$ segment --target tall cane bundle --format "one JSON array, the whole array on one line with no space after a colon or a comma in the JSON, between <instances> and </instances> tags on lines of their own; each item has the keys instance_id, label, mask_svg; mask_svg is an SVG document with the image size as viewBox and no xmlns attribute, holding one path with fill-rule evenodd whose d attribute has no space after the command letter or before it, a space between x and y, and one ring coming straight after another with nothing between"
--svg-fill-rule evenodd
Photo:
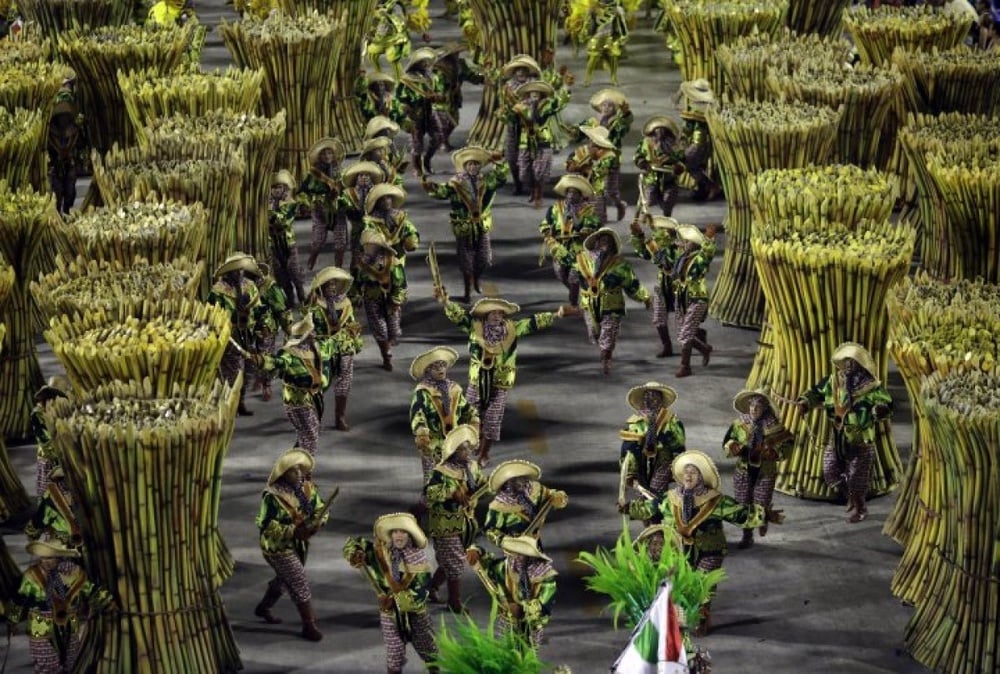
<instances>
[{"instance_id":1,"label":"tall cane bundle","mask_svg":"<svg viewBox=\"0 0 1000 674\"><path fill-rule=\"evenodd\" d=\"M839 36L842 31L842 15L844 10L851 6L853 0L828 0L820 2L813 0L790 0L786 21L786 25L792 30L801 34L818 34L824 36Z\"/></svg>"},{"instance_id":2,"label":"tall cane bundle","mask_svg":"<svg viewBox=\"0 0 1000 674\"><path fill-rule=\"evenodd\" d=\"M218 528L218 510L223 460L232 435L240 383L231 388L218 383L187 387L170 387L163 395L149 381L103 385L75 402L58 399L45 416L68 481L81 506L80 521L91 578L111 592L120 610L100 615L85 641L81 658L88 672L106 673L151 671L179 674L194 672L235 672L242 666L218 591L221 544ZM191 356L203 351L205 346L195 343Z\"/></svg>"},{"instance_id":3,"label":"tall cane bundle","mask_svg":"<svg viewBox=\"0 0 1000 674\"><path fill-rule=\"evenodd\" d=\"M0 64L7 66L19 63L50 60L52 54L52 42L47 39L31 39L24 38L17 40L0 40Z\"/></svg>"},{"instance_id":4,"label":"tall cane bundle","mask_svg":"<svg viewBox=\"0 0 1000 674\"><path fill-rule=\"evenodd\" d=\"M0 178L13 189L32 186L40 190L48 188L47 184L33 185L39 156L44 157L48 125L48 116L43 110L19 108L12 110L0 106Z\"/></svg>"},{"instance_id":5,"label":"tall cane bundle","mask_svg":"<svg viewBox=\"0 0 1000 674\"><path fill-rule=\"evenodd\" d=\"M947 50L962 44L970 28L963 18L935 10L926 5L898 8L884 6L874 10L863 7L844 10L843 17L844 23L858 49L862 62L875 66L881 66L889 63L896 48L900 47L909 52L931 51L935 48Z\"/></svg>"},{"instance_id":6,"label":"tall cane bundle","mask_svg":"<svg viewBox=\"0 0 1000 674\"><path fill-rule=\"evenodd\" d=\"M36 192L28 188L14 190L4 181L0 179L0 253L14 269L14 283L7 302L0 306L0 323L5 323L7 332L0 360L0 436L19 440L31 437L30 417L33 406L33 395L44 383L35 348L35 319L40 313L29 287L29 281L48 271L53 263L60 219L51 195Z\"/></svg>"},{"instance_id":7,"label":"tall cane bundle","mask_svg":"<svg viewBox=\"0 0 1000 674\"><path fill-rule=\"evenodd\" d=\"M26 509L31 503L27 493L10 463L5 443L0 435L0 522L4 522L12 516ZM0 253L0 311L15 288L15 275L13 267L8 264ZM9 587L8 558L5 547L0 553L0 591L8 592L6 599L14 599L18 586ZM4 350L4 339L6 335L6 325L0 321L0 358ZM4 313L0 313L2 319Z\"/></svg>"},{"instance_id":8,"label":"tall cane bundle","mask_svg":"<svg viewBox=\"0 0 1000 674\"><path fill-rule=\"evenodd\" d=\"M910 110L926 113L956 112L994 116L1000 114L1000 53L996 50L975 50L962 45L950 49L941 50L936 47L929 51L912 52L898 49L892 54L892 62L906 75L904 91Z\"/></svg>"},{"instance_id":9,"label":"tall cane bundle","mask_svg":"<svg viewBox=\"0 0 1000 674\"><path fill-rule=\"evenodd\" d=\"M132 18L133 4L120 0L28 0L18 4L27 20L36 24L45 37L55 40L63 33L68 30L85 26L95 28L107 26L121 26L130 22Z\"/></svg>"},{"instance_id":10,"label":"tall cane bundle","mask_svg":"<svg viewBox=\"0 0 1000 674\"><path fill-rule=\"evenodd\" d=\"M997 566L1000 525L1000 452L1000 373L994 360L991 366L967 373L932 374L925 382L920 392L936 443L945 448L942 480L945 487L948 511L941 515L952 522L941 545L927 552L937 565L929 579L930 586L927 599L917 604L906 633L907 648L919 662L934 670L963 674L996 671L1000 666L998 635L1000 631L1000 571Z\"/></svg>"},{"instance_id":11,"label":"tall cane bundle","mask_svg":"<svg viewBox=\"0 0 1000 674\"><path fill-rule=\"evenodd\" d=\"M154 27L132 26L106 27L95 29L71 29L60 34L57 43L58 54L77 72L79 89L85 105L84 113L92 146L104 153L116 143L127 147L135 142L136 136L129 122L123 95L116 76L121 71L144 70L165 74L174 71L183 64L185 50L190 41L194 26L190 23L182 27Z\"/></svg>"},{"instance_id":12,"label":"tall cane bundle","mask_svg":"<svg viewBox=\"0 0 1000 674\"><path fill-rule=\"evenodd\" d=\"M710 109L706 115L712 140L714 156L718 162L723 185L727 196L726 244L723 266L713 290L709 310L718 320L740 326L759 328L764 319L764 297L760 289L749 243L752 219L749 203L748 186L753 174L768 169L803 167L826 162L834 149L841 112L802 103L783 104L748 102L730 105L721 110Z\"/></svg>"},{"instance_id":13,"label":"tall cane bundle","mask_svg":"<svg viewBox=\"0 0 1000 674\"><path fill-rule=\"evenodd\" d=\"M885 346L888 320L884 309L886 293L907 274L915 240L914 229L885 221L860 223L852 227L822 221L795 224L773 223L767 228L755 229L751 242L755 261L773 322L778 364L773 386L780 399L792 400L831 373L831 357L838 345L846 341L858 342L870 351L876 363L876 377L884 381L889 366ZM823 451L833 428L823 413L802 417L794 405L782 404L783 424L797 437L789 458L780 464L777 489L804 498L835 499L838 492L823 480ZM901 465L891 433L883 424L877 431L869 494L885 494L895 488Z\"/></svg>"}]
</instances>

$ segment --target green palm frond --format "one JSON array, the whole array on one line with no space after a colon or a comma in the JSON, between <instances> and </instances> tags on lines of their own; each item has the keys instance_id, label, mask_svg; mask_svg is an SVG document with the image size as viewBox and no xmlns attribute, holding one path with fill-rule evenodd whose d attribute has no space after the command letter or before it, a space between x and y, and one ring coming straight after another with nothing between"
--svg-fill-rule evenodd
<instances>
[{"instance_id":1,"label":"green palm frond","mask_svg":"<svg viewBox=\"0 0 1000 674\"><path fill-rule=\"evenodd\" d=\"M524 638L513 633L507 633L497 637L493 636L492 621L486 631L482 631L471 617L458 617L452 632L448 629L443 620L436 638L438 653L434 663L442 674L538 674L549 666L540 660L531 644Z\"/></svg>"}]
</instances>

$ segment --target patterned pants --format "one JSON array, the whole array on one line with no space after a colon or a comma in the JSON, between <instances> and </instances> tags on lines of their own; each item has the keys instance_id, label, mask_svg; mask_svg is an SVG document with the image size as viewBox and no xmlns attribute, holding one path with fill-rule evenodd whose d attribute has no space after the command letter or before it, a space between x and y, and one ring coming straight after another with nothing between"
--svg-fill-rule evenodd
<instances>
[{"instance_id":1,"label":"patterned pants","mask_svg":"<svg viewBox=\"0 0 1000 674\"><path fill-rule=\"evenodd\" d=\"M479 387L471 381L466 390L466 398L470 406L480 408L480 436L495 442L500 439L500 432L509 390L494 387L491 391L484 411L479 405Z\"/></svg>"},{"instance_id":2,"label":"patterned pants","mask_svg":"<svg viewBox=\"0 0 1000 674\"><path fill-rule=\"evenodd\" d=\"M244 369L244 361L243 357L232 344L227 344L224 351L220 364L220 370L219 375L227 384L232 385L235 381L238 375Z\"/></svg>"},{"instance_id":3,"label":"patterned pants","mask_svg":"<svg viewBox=\"0 0 1000 674\"><path fill-rule=\"evenodd\" d=\"M654 326L659 327L668 327L668 311L666 299L662 289L658 283L654 290L652 301L652 312L651 321Z\"/></svg>"},{"instance_id":4,"label":"patterned pants","mask_svg":"<svg viewBox=\"0 0 1000 674\"><path fill-rule=\"evenodd\" d=\"M423 484L427 483L437 463L435 454L439 454L439 451L436 453L431 450L427 450L427 452L421 452L420 455L421 466L423 477Z\"/></svg>"},{"instance_id":5,"label":"patterned pants","mask_svg":"<svg viewBox=\"0 0 1000 674\"><path fill-rule=\"evenodd\" d=\"M75 663L81 651L82 641L78 634L72 634L67 645L65 665L60 664L58 651L50 639L44 637L40 638L29 637L29 650L34 666L34 673L39 674L65 674L72 671Z\"/></svg>"},{"instance_id":6,"label":"patterned pants","mask_svg":"<svg viewBox=\"0 0 1000 674\"><path fill-rule=\"evenodd\" d=\"M369 329L376 341L388 341L394 345L402 335L401 326L401 307L392 307L388 301L383 299L376 300L365 298L364 305Z\"/></svg>"},{"instance_id":7,"label":"patterned pants","mask_svg":"<svg viewBox=\"0 0 1000 674\"><path fill-rule=\"evenodd\" d=\"M716 554L705 554L699 556L696 566L697 570L708 572L722 567L723 563L723 556Z\"/></svg>"},{"instance_id":8,"label":"patterned pants","mask_svg":"<svg viewBox=\"0 0 1000 674\"><path fill-rule=\"evenodd\" d=\"M594 325L593 319L589 311L584 311L583 313L588 332L588 336L592 344L596 344L603 351L613 351L615 347L621 324L621 315L617 314L607 314L602 317L599 325Z\"/></svg>"},{"instance_id":9,"label":"patterned pants","mask_svg":"<svg viewBox=\"0 0 1000 674\"><path fill-rule=\"evenodd\" d=\"M533 154L526 149L519 149L517 155L517 170L524 188L531 189L536 186L543 187L547 182L551 172L553 152L550 147L540 148Z\"/></svg>"},{"instance_id":10,"label":"patterned pants","mask_svg":"<svg viewBox=\"0 0 1000 674\"><path fill-rule=\"evenodd\" d=\"M311 215L311 235L310 254L317 254L321 251L322 247L326 242L330 225L327 223L333 218L333 214L328 214L322 207L318 206L313 208Z\"/></svg>"},{"instance_id":11,"label":"patterned pants","mask_svg":"<svg viewBox=\"0 0 1000 674\"><path fill-rule=\"evenodd\" d=\"M688 303L686 311L676 311L676 318L678 333L677 338L679 343L683 346L693 341L696 337L698 328L704 321L706 317L708 308L708 303L704 301L696 301Z\"/></svg>"},{"instance_id":12,"label":"patterned pants","mask_svg":"<svg viewBox=\"0 0 1000 674\"><path fill-rule=\"evenodd\" d=\"M685 150L684 154L685 158L685 166L699 188L703 188L712 182L706 172L707 162L711 155L711 146L710 142L701 142L703 143L689 145Z\"/></svg>"},{"instance_id":13,"label":"patterned pants","mask_svg":"<svg viewBox=\"0 0 1000 674\"><path fill-rule=\"evenodd\" d=\"M320 423L316 409L311 405L294 406L286 404L285 409L287 417L296 431L296 444L314 457L318 442Z\"/></svg>"},{"instance_id":14,"label":"patterned pants","mask_svg":"<svg viewBox=\"0 0 1000 674\"><path fill-rule=\"evenodd\" d=\"M777 477L773 475L764 476L760 474L760 469L756 468L745 469L737 467L733 475L734 498L741 504L746 505L755 504L763 506L766 510L770 510Z\"/></svg>"},{"instance_id":15,"label":"patterned pants","mask_svg":"<svg viewBox=\"0 0 1000 674\"><path fill-rule=\"evenodd\" d=\"M450 116L446 111L433 110L424 124L416 123L410 135L410 152L423 155L426 151L435 150L442 145L453 128ZM425 144L424 139L425 135L429 136L429 143Z\"/></svg>"},{"instance_id":16,"label":"patterned pants","mask_svg":"<svg viewBox=\"0 0 1000 674\"><path fill-rule=\"evenodd\" d=\"M620 164L609 169L605 182L605 186L603 194L606 200L606 203L614 206L621 200L620 188L621 178L621 173Z\"/></svg>"},{"instance_id":17,"label":"patterned pants","mask_svg":"<svg viewBox=\"0 0 1000 674\"><path fill-rule=\"evenodd\" d=\"M293 550L271 555L264 554L265 561L275 570L275 576L268 585L272 588L277 588L282 595L287 591L294 603L298 605L311 601L312 596L309 584L304 571L304 566Z\"/></svg>"},{"instance_id":18,"label":"patterned pants","mask_svg":"<svg viewBox=\"0 0 1000 674\"><path fill-rule=\"evenodd\" d=\"M574 267L562 265L559 261L553 260L552 264L554 273L557 279L570 291L571 297L579 298L580 280L579 274Z\"/></svg>"},{"instance_id":19,"label":"patterned pants","mask_svg":"<svg viewBox=\"0 0 1000 674\"><path fill-rule=\"evenodd\" d=\"M507 126L504 142L503 152L505 161L512 167L518 166L519 152L519 124L511 124ZM521 179L518 173L516 178Z\"/></svg>"},{"instance_id":20,"label":"patterned pants","mask_svg":"<svg viewBox=\"0 0 1000 674\"><path fill-rule=\"evenodd\" d=\"M656 467L649 481L649 490L656 494L661 495L666 491L673 477L671 467L669 462L664 461L662 464Z\"/></svg>"},{"instance_id":21,"label":"patterned pants","mask_svg":"<svg viewBox=\"0 0 1000 674\"><path fill-rule=\"evenodd\" d=\"M678 198L678 188L675 182L668 187L664 188L658 183L648 184L643 186L647 206L650 210L656 206L661 208L664 216L671 216L673 209L677 202Z\"/></svg>"},{"instance_id":22,"label":"patterned pants","mask_svg":"<svg viewBox=\"0 0 1000 674\"><path fill-rule=\"evenodd\" d=\"M386 650L386 666L389 671L401 671L406 663L406 641L399 631L393 613L380 612L380 623L381 631ZM410 638L416 651L424 662L430 662L437 653L432 624L429 614L424 610L422 611L409 613Z\"/></svg>"},{"instance_id":23,"label":"patterned pants","mask_svg":"<svg viewBox=\"0 0 1000 674\"><path fill-rule=\"evenodd\" d=\"M465 549L462 543L461 536L457 534L443 537L432 537L436 561L439 567L443 569L448 580L460 579L466 567L466 556Z\"/></svg>"},{"instance_id":24,"label":"patterned pants","mask_svg":"<svg viewBox=\"0 0 1000 674\"><path fill-rule=\"evenodd\" d=\"M591 202L594 208L594 210L599 219L601 226L607 225L608 219L607 211L608 207L608 199L605 193L603 192L591 197Z\"/></svg>"},{"instance_id":25,"label":"patterned pants","mask_svg":"<svg viewBox=\"0 0 1000 674\"><path fill-rule=\"evenodd\" d=\"M493 256L490 233L484 233L477 239L466 237L460 237L456 239L456 246L458 262L463 275L471 275L477 278L488 268L493 265Z\"/></svg>"},{"instance_id":26,"label":"patterned pants","mask_svg":"<svg viewBox=\"0 0 1000 674\"><path fill-rule=\"evenodd\" d=\"M520 625L512 625L506 614L502 612L498 612L494 630L495 635L499 637L500 635L517 630L519 633L523 633L520 628ZM531 643L536 649L540 644L544 627L537 627L531 631L530 636Z\"/></svg>"},{"instance_id":27,"label":"patterned pants","mask_svg":"<svg viewBox=\"0 0 1000 674\"><path fill-rule=\"evenodd\" d=\"M36 461L36 494L39 498L43 496L50 483L50 476L52 465L50 460L39 455Z\"/></svg>"},{"instance_id":28,"label":"patterned pants","mask_svg":"<svg viewBox=\"0 0 1000 674\"><path fill-rule=\"evenodd\" d=\"M348 396L350 392L353 380L354 366L353 355L345 355L339 356L339 370L334 379L332 388L335 396Z\"/></svg>"},{"instance_id":29,"label":"patterned pants","mask_svg":"<svg viewBox=\"0 0 1000 674\"><path fill-rule=\"evenodd\" d=\"M843 459L838 456L832 441L824 448L823 461L823 472L825 483L833 489L844 483L849 497L865 497L868 491L872 464L874 460L874 445L848 445L846 455Z\"/></svg>"},{"instance_id":30,"label":"patterned pants","mask_svg":"<svg viewBox=\"0 0 1000 674\"><path fill-rule=\"evenodd\" d=\"M298 289L305 289L304 281L297 247L290 245L288 257L282 260L272 252L270 257L272 270L275 280L284 291L287 297L291 299L295 297ZM305 297L298 297L299 302L305 302Z\"/></svg>"}]
</instances>

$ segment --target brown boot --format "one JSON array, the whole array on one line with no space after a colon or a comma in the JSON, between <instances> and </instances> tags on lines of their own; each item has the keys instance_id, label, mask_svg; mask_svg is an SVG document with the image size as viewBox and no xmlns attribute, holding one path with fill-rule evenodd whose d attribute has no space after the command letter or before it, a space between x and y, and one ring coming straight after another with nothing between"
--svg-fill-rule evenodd
<instances>
[{"instance_id":1,"label":"brown boot","mask_svg":"<svg viewBox=\"0 0 1000 674\"><path fill-rule=\"evenodd\" d=\"M692 350L692 341L682 345L681 352L681 361L679 369L676 371L675 376L679 378L687 377L691 375L692 371L690 366L690 362Z\"/></svg>"},{"instance_id":2,"label":"brown boot","mask_svg":"<svg viewBox=\"0 0 1000 674\"><path fill-rule=\"evenodd\" d=\"M543 188L542 185L536 184L533 189L532 194L531 201L532 205L536 208L541 208L542 204L542 192Z\"/></svg>"},{"instance_id":3,"label":"brown boot","mask_svg":"<svg viewBox=\"0 0 1000 674\"><path fill-rule=\"evenodd\" d=\"M393 369L391 348L389 342L385 341L377 341L382 357L382 369L391 372Z\"/></svg>"},{"instance_id":4,"label":"brown boot","mask_svg":"<svg viewBox=\"0 0 1000 674\"><path fill-rule=\"evenodd\" d=\"M322 640L323 636L319 631L316 624L316 616L310 601L297 605L302 623L302 637L310 641L317 642Z\"/></svg>"},{"instance_id":5,"label":"brown boot","mask_svg":"<svg viewBox=\"0 0 1000 674\"><path fill-rule=\"evenodd\" d=\"M334 428L339 431L348 431L350 428L346 420L346 413L347 401L348 399L346 395L337 395L335 398L335 421Z\"/></svg>"},{"instance_id":6,"label":"brown boot","mask_svg":"<svg viewBox=\"0 0 1000 674\"><path fill-rule=\"evenodd\" d=\"M417 153L411 153L411 164L413 172L416 177L420 177L423 175L424 167L423 167L421 155Z\"/></svg>"},{"instance_id":7,"label":"brown boot","mask_svg":"<svg viewBox=\"0 0 1000 674\"><path fill-rule=\"evenodd\" d=\"M750 548L754 544L754 540L753 531L750 529L744 529L741 540L737 547L740 549L745 549Z\"/></svg>"},{"instance_id":8,"label":"brown boot","mask_svg":"<svg viewBox=\"0 0 1000 674\"><path fill-rule=\"evenodd\" d=\"M446 575L442 567L438 567L432 577L428 591L428 601L437 604L443 604L444 602L439 595L439 589L446 579Z\"/></svg>"},{"instance_id":9,"label":"brown boot","mask_svg":"<svg viewBox=\"0 0 1000 674\"><path fill-rule=\"evenodd\" d=\"M699 637L707 636L711 628L711 604L710 602L700 607L700 619L697 627L694 633L694 636Z\"/></svg>"},{"instance_id":10,"label":"brown boot","mask_svg":"<svg viewBox=\"0 0 1000 674\"><path fill-rule=\"evenodd\" d=\"M247 408L245 402L241 396L237 411L238 416L253 416L255 413Z\"/></svg>"},{"instance_id":11,"label":"brown boot","mask_svg":"<svg viewBox=\"0 0 1000 674\"><path fill-rule=\"evenodd\" d=\"M608 350L601 350L601 371L605 376L609 375L611 371L611 367L612 351Z\"/></svg>"},{"instance_id":12,"label":"brown boot","mask_svg":"<svg viewBox=\"0 0 1000 674\"><path fill-rule=\"evenodd\" d=\"M850 496L849 500L853 501L854 505L854 510L846 520L850 523L857 523L866 519L868 511L865 502L865 498L862 494L861 496Z\"/></svg>"},{"instance_id":13,"label":"brown boot","mask_svg":"<svg viewBox=\"0 0 1000 674\"><path fill-rule=\"evenodd\" d=\"M667 326L657 326L657 332L661 341L662 347L661 351L657 354L656 358L664 358L673 356L672 344L669 333L669 330Z\"/></svg>"},{"instance_id":14,"label":"brown boot","mask_svg":"<svg viewBox=\"0 0 1000 674\"><path fill-rule=\"evenodd\" d=\"M619 200L616 205L617 207L617 222L623 220L626 214L627 208L627 204L623 200Z\"/></svg>"},{"instance_id":15,"label":"brown boot","mask_svg":"<svg viewBox=\"0 0 1000 674\"><path fill-rule=\"evenodd\" d=\"M450 611L459 614L464 613L464 609L461 598L461 578L455 578L447 580L448 596L448 600L447 604Z\"/></svg>"},{"instance_id":16,"label":"brown boot","mask_svg":"<svg viewBox=\"0 0 1000 674\"><path fill-rule=\"evenodd\" d=\"M470 301L473 283L473 276L470 274L463 274L464 291L464 295L454 299L460 303L467 303Z\"/></svg>"},{"instance_id":17,"label":"brown boot","mask_svg":"<svg viewBox=\"0 0 1000 674\"><path fill-rule=\"evenodd\" d=\"M266 380L263 384L262 389L262 400L266 402L271 400L273 395L272 390L272 386L270 380Z\"/></svg>"},{"instance_id":18,"label":"brown boot","mask_svg":"<svg viewBox=\"0 0 1000 674\"><path fill-rule=\"evenodd\" d=\"M481 436L477 456L476 454L480 467L485 468L489 462L489 452L493 441Z\"/></svg>"},{"instance_id":19,"label":"brown boot","mask_svg":"<svg viewBox=\"0 0 1000 674\"><path fill-rule=\"evenodd\" d=\"M707 332L703 329L699 328L696 333L696 337L693 343L694 347L702 354L702 365L705 366L709 365L710 360L710 356L713 350L712 346L707 343Z\"/></svg>"},{"instance_id":20,"label":"brown boot","mask_svg":"<svg viewBox=\"0 0 1000 674\"><path fill-rule=\"evenodd\" d=\"M255 616L263 618L266 623L271 624L279 624L283 622L281 618L274 616L271 610L281 596L280 584L271 581L268 585L264 596L254 611Z\"/></svg>"},{"instance_id":21,"label":"brown boot","mask_svg":"<svg viewBox=\"0 0 1000 674\"><path fill-rule=\"evenodd\" d=\"M313 270L318 259L319 251L317 250L315 251L311 251L308 258L307 263L307 267L309 270Z\"/></svg>"},{"instance_id":22,"label":"brown boot","mask_svg":"<svg viewBox=\"0 0 1000 674\"><path fill-rule=\"evenodd\" d=\"M345 256L345 250L335 250L334 254L335 266L343 268L343 264ZM301 293L300 297L305 297L305 295Z\"/></svg>"},{"instance_id":23,"label":"brown boot","mask_svg":"<svg viewBox=\"0 0 1000 674\"><path fill-rule=\"evenodd\" d=\"M432 158L436 152L436 148L433 148L426 151L423 158L423 169L426 174L431 175L434 173L432 169Z\"/></svg>"},{"instance_id":24,"label":"brown boot","mask_svg":"<svg viewBox=\"0 0 1000 674\"><path fill-rule=\"evenodd\" d=\"M512 180L514 189L512 194L515 196L519 196L524 195L523 184L516 170L513 173Z\"/></svg>"},{"instance_id":25,"label":"brown boot","mask_svg":"<svg viewBox=\"0 0 1000 674\"><path fill-rule=\"evenodd\" d=\"M472 282L473 288L477 294L482 294L482 291L480 287L480 277L477 275L473 275Z\"/></svg>"}]
</instances>

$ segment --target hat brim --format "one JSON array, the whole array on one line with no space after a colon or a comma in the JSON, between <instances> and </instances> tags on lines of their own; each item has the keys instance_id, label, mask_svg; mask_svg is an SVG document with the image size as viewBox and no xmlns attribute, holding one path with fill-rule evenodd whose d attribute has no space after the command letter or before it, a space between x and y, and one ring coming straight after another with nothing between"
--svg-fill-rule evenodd
<instances>
[{"instance_id":1,"label":"hat brim","mask_svg":"<svg viewBox=\"0 0 1000 674\"><path fill-rule=\"evenodd\" d=\"M523 98L533 93L538 93L545 97L550 97L554 95L554 91L551 86L544 82L540 81L532 81L521 86L517 89L516 94L519 98Z\"/></svg>"},{"instance_id":2,"label":"hat brim","mask_svg":"<svg viewBox=\"0 0 1000 674\"><path fill-rule=\"evenodd\" d=\"M743 414L750 414L749 405L753 397L763 397L772 413L776 416L777 412L772 400L765 392L758 390L751 390L747 389L740 392L734 397L733 406L736 411Z\"/></svg>"},{"instance_id":3,"label":"hat brim","mask_svg":"<svg viewBox=\"0 0 1000 674\"><path fill-rule=\"evenodd\" d=\"M469 312L473 317L482 317L494 311L501 311L507 316L515 314L520 311L520 307L516 304L500 298L482 298L473 305Z\"/></svg>"},{"instance_id":4,"label":"hat brim","mask_svg":"<svg viewBox=\"0 0 1000 674\"><path fill-rule=\"evenodd\" d=\"M704 485L710 489L718 489L720 482L720 477L717 469L714 463L708 455L698 450L688 450L675 458L672 465L672 473L676 482L681 483L683 478L683 468L688 465L695 465L700 471Z\"/></svg>"},{"instance_id":5,"label":"hat brim","mask_svg":"<svg viewBox=\"0 0 1000 674\"><path fill-rule=\"evenodd\" d=\"M560 196L565 196L569 188L577 189L586 198L591 198L595 195L593 188L587 180L581 176L574 174L566 174L560 178L553 190Z\"/></svg>"},{"instance_id":6,"label":"hat brim","mask_svg":"<svg viewBox=\"0 0 1000 674\"><path fill-rule=\"evenodd\" d=\"M367 196L365 203L365 210L366 214L370 214L374 209L380 199L386 196L392 197L393 208L400 208L405 202L406 194L402 189L394 184L381 183L373 187Z\"/></svg>"},{"instance_id":7,"label":"hat brim","mask_svg":"<svg viewBox=\"0 0 1000 674\"><path fill-rule=\"evenodd\" d=\"M31 555L42 558L47 557L52 558L56 557L61 558L69 558L80 557L79 551L74 549L40 540L30 541L26 546L26 552Z\"/></svg>"},{"instance_id":8,"label":"hat brim","mask_svg":"<svg viewBox=\"0 0 1000 674\"><path fill-rule=\"evenodd\" d=\"M659 391L663 396L663 400L662 407L670 407L677 400L677 393L672 387L656 382L647 382L647 383L630 389L626 397L628 404L634 409L638 411L642 408L642 398L645 392L651 390Z\"/></svg>"},{"instance_id":9,"label":"hat brim","mask_svg":"<svg viewBox=\"0 0 1000 674\"><path fill-rule=\"evenodd\" d=\"M217 278L234 271L245 271L260 276L260 269L256 262L252 257L246 255L244 256L227 260L217 269L214 276Z\"/></svg>"},{"instance_id":10,"label":"hat brim","mask_svg":"<svg viewBox=\"0 0 1000 674\"><path fill-rule=\"evenodd\" d=\"M462 445L468 443L473 450L478 445L479 439L478 431L472 426L467 424L463 424L454 428L446 436L442 445L441 456L438 466L445 463Z\"/></svg>"},{"instance_id":11,"label":"hat brim","mask_svg":"<svg viewBox=\"0 0 1000 674\"><path fill-rule=\"evenodd\" d=\"M342 144L336 139L332 138L323 138L311 147L308 153L308 159L310 164L316 164L319 160L321 152L325 149L331 149L334 153L334 164L338 164L342 162L345 156L345 151Z\"/></svg>"},{"instance_id":12,"label":"hat brim","mask_svg":"<svg viewBox=\"0 0 1000 674\"><path fill-rule=\"evenodd\" d=\"M540 467L533 463L523 460L517 459L504 462L497 466L491 474L488 481L490 490L495 493L499 491L505 482L520 477L528 477L532 480L538 480L541 476L541 471Z\"/></svg>"},{"instance_id":13,"label":"hat brim","mask_svg":"<svg viewBox=\"0 0 1000 674\"><path fill-rule=\"evenodd\" d=\"M591 107L596 110L599 110L601 105L605 102L613 102L617 107L627 102L627 98L623 92L613 89L605 89L594 94L589 101Z\"/></svg>"},{"instance_id":14,"label":"hat brim","mask_svg":"<svg viewBox=\"0 0 1000 674\"><path fill-rule=\"evenodd\" d=\"M840 364L844 360L849 358L855 361L871 375L877 379L878 377L873 359L867 349L855 342L848 342L840 345L835 351L831 358L831 362L836 365Z\"/></svg>"},{"instance_id":15,"label":"hat brim","mask_svg":"<svg viewBox=\"0 0 1000 674\"><path fill-rule=\"evenodd\" d=\"M444 361L450 369L458 359L458 353L449 347L437 347L417 356L412 362L410 368L410 374L411 378L418 381L423 378L424 372L429 365L435 362Z\"/></svg>"},{"instance_id":16,"label":"hat brim","mask_svg":"<svg viewBox=\"0 0 1000 674\"><path fill-rule=\"evenodd\" d=\"M384 175L380 167L372 162L362 161L353 165L345 171L342 177L342 181L346 186L351 187L355 186L360 175L365 174L369 175L376 184L380 183L384 181Z\"/></svg>"},{"instance_id":17,"label":"hat brim","mask_svg":"<svg viewBox=\"0 0 1000 674\"><path fill-rule=\"evenodd\" d=\"M334 266L325 268L319 271L312 281L310 287L310 293L314 292L328 283L336 281L342 284L345 288L349 288L353 280L349 272L339 267Z\"/></svg>"},{"instance_id":18,"label":"hat brim","mask_svg":"<svg viewBox=\"0 0 1000 674\"><path fill-rule=\"evenodd\" d=\"M478 162L482 165L486 165L492 161L491 155L487 150L477 147L468 147L457 150L452 156L452 160L457 173L464 171L465 164L470 161L474 161Z\"/></svg>"},{"instance_id":19,"label":"hat brim","mask_svg":"<svg viewBox=\"0 0 1000 674\"><path fill-rule=\"evenodd\" d=\"M589 235L584 241L584 247L588 250L593 250L599 237L602 235L606 234L610 236L614 242L616 255L621 251L621 241L616 231L608 227L602 227Z\"/></svg>"},{"instance_id":20,"label":"hat brim","mask_svg":"<svg viewBox=\"0 0 1000 674\"><path fill-rule=\"evenodd\" d=\"M392 513L379 517L375 522L373 528L374 537L386 544L391 543L391 532L395 530L402 530L408 533L414 546L418 548L425 548L428 542L426 535L420 527L415 517L409 513Z\"/></svg>"},{"instance_id":21,"label":"hat brim","mask_svg":"<svg viewBox=\"0 0 1000 674\"><path fill-rule=\"evenodd\" d=\"M540 551L537 547L537 541L531 537L527 536L507 536L502 539L500 547L505 553L522 555L522 556L540 559L551 562L551 558Z\"/></svg>"},{"instance_id":22,"label":"hat brim","mask_svg":"<svg viewBox=\"0 0 1000 674\"><path fill-rule=\"evenodd\" d=\"M605 149L616 149L616 145L607 138L599 134L596 130L598 128L604 128L602 127L582 127L582 133L594 144Z\"/></svg>"},{"instance_id":23,"label":"hat brim","mask_svg":"<svg viewBox=\"0 0 1000 674\"><path fill-rule=\"evenodd\" d=\"M275 463L269 475L267 484L272 485L276 482L290 469L295 466L304 466L307 471L312 471L315 465L315 459L306 451L299 448L292 448L284 453Z\"/></svg>"},{"instance_id":24,"label":"hat brim","mask_svg":"<svg viewBox=\"0 0 1000 674\"><path fill-rule=\"evenodd\" d=\"M502 69L502 75L506 78L512 77L518 68L524 68L537 77L541 75L541 70L538 64L519 59L516 59L505 65Z\"/></svg>"},{"instance_id":25,"label":"hat brim","mask_svg":"<svg viewBox=\"0 0 1000 674\"><path fill-rule=\"evenodd\" d=\"M658 128L665 128L669 130L674 137L679 136L679 126L675 121L669 118L661 116L662 117L655 117L647 122L643 129L643 135L650 135Z\"/></svg>"}]
</instances>

